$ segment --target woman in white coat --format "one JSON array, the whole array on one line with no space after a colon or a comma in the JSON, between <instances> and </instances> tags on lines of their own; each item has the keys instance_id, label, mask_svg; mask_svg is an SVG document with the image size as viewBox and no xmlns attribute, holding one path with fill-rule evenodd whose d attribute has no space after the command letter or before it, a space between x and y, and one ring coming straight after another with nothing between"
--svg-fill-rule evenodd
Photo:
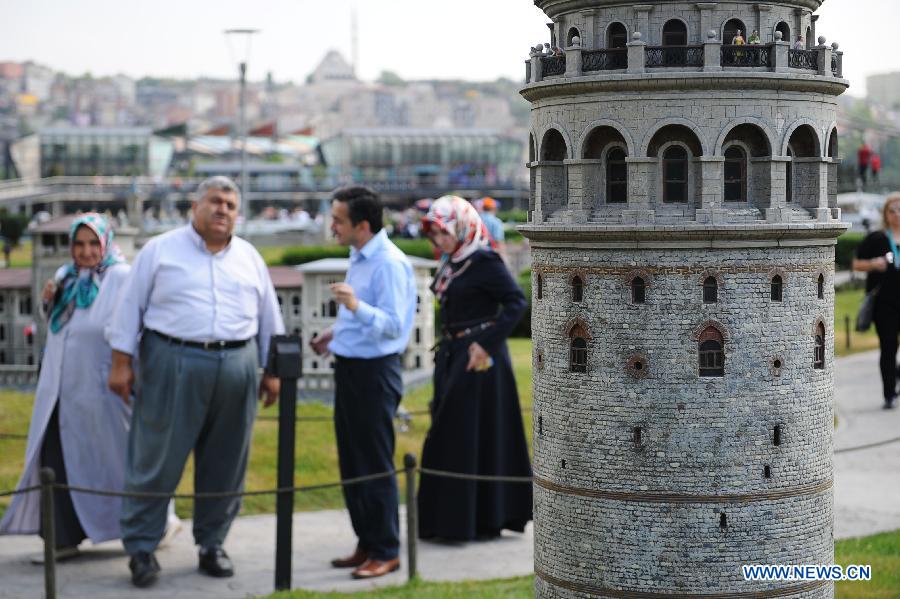
<instances>
[{"instance_id":1,"label":"woman in white coat","mask_svg":"<svg viewBox=\"0 0 900 599\"><path fill-rule=\"evenodd\" d=\"M106 218L96 213L80 215L73 223L70 232L72 262L60 268L44 290L45 305L48 316L48 336L36 393L26 452L24 472L19 482L19 488L38 484L41 467L53 467L58 482L92 488L118 490L123 488L124 463L131 409L106 386L111 360L111 350L104 338L104 328L112 313L118 291L130 269L113 243L113 233ZM69 557L77 553L77 545L87 537L95 543L120 538L120 498L58 490L55 495L55 527L59 557ZM0 534L41 534L39 493L27 493L14 497L0 524Z\"/></svg>"}]
</instances>

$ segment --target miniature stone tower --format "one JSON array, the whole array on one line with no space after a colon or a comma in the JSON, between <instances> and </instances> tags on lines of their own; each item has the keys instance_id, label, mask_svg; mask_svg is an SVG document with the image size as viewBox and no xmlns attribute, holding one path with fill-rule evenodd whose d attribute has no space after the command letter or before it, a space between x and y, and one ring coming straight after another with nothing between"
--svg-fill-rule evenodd
<instances>
[{"instance_id":1,"label":"miniature stone tower","mask_svg":"<svg viewBox=\"0 0 900 599\"><path fill-rule=\"evenodd\" d=\"M821 36L813 46L819 0L698 2L671 0L534 0L551 20L552 45L566 49L563 57L532 50L523 95L532 104L530 162L532 201L529 222L521 228L533 247L535 546L538 597L670 598L687 597L834 597L832 582L745 582L742 564L829 564L833 562L832 484L834 243L844 230L836 204L837 163L836 97L848 87L841 75L841 53Z\"/></svg>"}]
</instances>

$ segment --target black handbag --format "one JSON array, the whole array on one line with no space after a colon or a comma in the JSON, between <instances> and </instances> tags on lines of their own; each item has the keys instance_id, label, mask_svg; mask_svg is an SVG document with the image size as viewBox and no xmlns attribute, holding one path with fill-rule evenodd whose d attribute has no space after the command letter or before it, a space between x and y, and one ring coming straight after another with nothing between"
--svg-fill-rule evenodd
<instances>
[{"instance_id":1,"label":"black handbag","mask_svg":"<svg viewBox=\"0 0 900 599\"><path fill-rule=\"evenodd\" d=\"M866 294L859 309L856 319L856 323L855 327L857 332L865 332L871 327L873 320L875 306L878 294L880 290L880 285Z\"/></svg>"}]
</instances>

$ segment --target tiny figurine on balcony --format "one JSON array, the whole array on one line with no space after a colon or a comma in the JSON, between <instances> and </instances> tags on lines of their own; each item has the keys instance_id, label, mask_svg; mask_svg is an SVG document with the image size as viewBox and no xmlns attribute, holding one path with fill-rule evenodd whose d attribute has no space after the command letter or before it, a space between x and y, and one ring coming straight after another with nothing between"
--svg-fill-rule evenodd
<instances>
[{"instance_id":1,"label":"tiny figurine on balcony","mask_svg":"<svg viewBox=\"0 0 900 599\"><path fill-rule=\"evenodd\" d=\"M731 44L734 45L745 45L746 41L742 35L742 32L739 28L736 33L732 39Z\"/></svg>"},{"instance_id":2,"label":"tiny figurine on balcony","mask_svg":"<svg viewBox=\"0 0 900 599\"><path fill-rule=\"evenodd\" d=\"M798 36L798 37L793 46L794 51L795 50L801 50L805 49L805 44L803 36Z\"/></svg>"},{"instance_id":3,"label":"tiny figurine on balcony","mask_svg":"<svg viewBox=\"0 0 900 599\"><path fill-rule=\"evenodd\" d=\"M748 44L755 45L761 44L761 41L759 33L757 30L753 30L753 31L747 41Z\"/></svg>"}]
</instances>

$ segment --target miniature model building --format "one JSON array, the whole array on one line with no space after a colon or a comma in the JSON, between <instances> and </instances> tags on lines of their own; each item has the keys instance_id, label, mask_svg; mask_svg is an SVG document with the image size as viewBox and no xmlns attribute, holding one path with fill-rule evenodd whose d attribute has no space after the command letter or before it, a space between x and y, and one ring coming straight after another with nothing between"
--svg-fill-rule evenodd
<instances>
[{"instance_id":1,"label":"miniature model building","mask_svg":"<svg viewBox=\"0 0 900 599\"><path fill-rule=\"evenodd\" d=\"M344 281L350 260L343 258L327 258L296 267L304 276L302 295L302 327L304 340L302 354L303 376L299 383L305 391L327 390L329 396L333 389L333 356L317 356L309 346L308 341L335 322L339 308L330 289L331 284ZM402 364L405 380L412 374L427 376L433 368L434 324L434 296L430 288L435 262L416 257L407 256L413 268L418 292L416 312L408 346L402 357Z\"/></svg>"},{"instance_id":2,"label":"miniature model building","mask_svg":"<svg viewBox=\"0 0 900 599\"><path fill-rule=\"evenodd\" d=\"M532 49L523 95L531 104L531 211L522 233L531 240L533 267L535 542L536 591L539 597L834 597L832 582L749 582L742 579L742 564L833 564L832 472L834 244L844 230L836 204L837 140L836 99L846 88L838 44L803 45L815 38L817 0L701 3L666 0L534 0L551 20L551 45L564 47L564 55ZM757 30L760 43L732 45L740 30L744 39Z\"/></svg>"}]
</instances>

